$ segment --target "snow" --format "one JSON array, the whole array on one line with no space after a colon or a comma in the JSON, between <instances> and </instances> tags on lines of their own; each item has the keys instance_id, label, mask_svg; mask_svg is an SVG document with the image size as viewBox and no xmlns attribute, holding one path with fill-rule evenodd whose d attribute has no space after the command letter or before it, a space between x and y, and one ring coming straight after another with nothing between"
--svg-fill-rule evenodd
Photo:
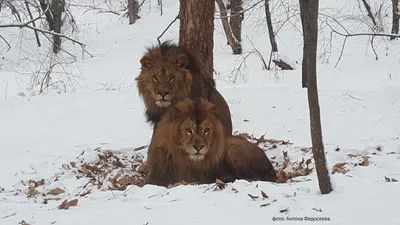
<instances>
[{"instance_id":1,"label":"snow","mask_svg":"<svg viewBox=\"0 0 400 225\"><path fill-rule=\"evenodd\" d=\"M338 163L347 163L344 167L348 172L331 174L334 191L327 195L320 195L315 171L306 176L300 176L287 183L251 182L237 180L221 190L212 185L181 185L170 189L149 185L142 187L130 185L124 190L107 190L107 181L98 187L87 182L91 180L76 169L86 163L91 165L102 162L98 155L110 151L131 167L122 173L129 174L137 170L136 160L146 160L147 146L152 135L151 125L144 123L144 106L138 95L134 79L139 71L139 61L146 47L156 43L157 37L178 13L178 1L164 0L164 15L160 16L155 2L150 8L146 1L136 24L128 26L128 19L104 13L73 11L81 30L77 37L85 43L94 57L83 60L80 47L63 41L65 49L78 56L77 60L65 64L64 69L75 76L63 77L66 72L56 68L57 79L65 81L67 93L60 86L38 95L37 87L31 89L30 80L32 73L38 70L47 53L45 48L37 48L29 30L8 30L2 34L15 48L7 52L0 45L0 52L4 57L0 64L0 107L0 225L18 224L24 221L28 224L149 224L255 224L278 223L279 218L327 218L331 220L315 224L399 224L398 207L400 182L386 182L392 179L400 180L400 83L399 42L376 37L375 47L379 58L375 59L368 37L357 37L348 39L340 62L334 67L342 49L343 37L333 36L331 53L326 53L330 34L326 25L319 37L318 85L324 142L329 172ZM243 40L244 54L235 57L227 45L220 20L216 18L214 53L217 87L230 105L234 131L243 132L259 137L265 133L265 139L289 140L290 144L260 143L269 158L281 168L284 161L283 151L288 153L290 169L297 167L301 161L312 158L307 95L306 90L301 88L301 68L302 46L300 18L294 17L285 23L286 14L279 4L297 8L295 0L275 4L274 22L284 25L278 35L279 58L285 60L295 67L294 71L263 70L260 59L255 53L248 56L242 71L238 73L234 70L255 47L269 63L270 47L261 4L246 13L243 28ZM361 22L357 3L334 1L324 1L320 6L323 12L337 16L351 32L368 31L368 26ZM39 195L28 198L28 180L46 181L37 188ZM66 192L56 196L61 200L49 200L44 205L45 193L58 187ZM179 27L176 22L161 40L178 40ZM78 204L66 210L57 209L62 201L78 199ZM391 23L389 15L382 23L388 32ZM17 51L18 47L29 47L33 53ZM261 191L265 192L270 198L262 199ZM361 165L368 155L368 165ZM108 178L116 176L115 171L108 174ZM374 8L380 1L371 1ZM284 223L304 223L297 220ZM255 2L245 1L248 7ZM248 194L259 197L253 200ZM75 162L77 166L73 168L70 162Z\"/></svg>"}]
</instances>

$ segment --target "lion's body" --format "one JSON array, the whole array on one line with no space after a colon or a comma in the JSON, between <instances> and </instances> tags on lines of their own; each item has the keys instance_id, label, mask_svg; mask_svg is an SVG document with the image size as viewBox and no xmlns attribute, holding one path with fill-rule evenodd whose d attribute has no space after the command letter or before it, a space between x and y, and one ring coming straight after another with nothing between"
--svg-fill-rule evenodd
<instances>
[{"instance_id":1,"label":"lion's body","mask_svg":"<svg viewBox=\"0 0 400 225\"><path fill-rule=\"evenodd\" d=\"M149 147L148 154L147 168L148 170L147 183L156 185L167 186L182 181L189 182L210 183L215 182L217 178L228 182L233 180L223 160L224 154L224 137L223 128L218 118L214 115L211 103L205 104L195 103L196 107L190 100L187 99L170 108L161 119L155 130ZM197 145L202 145L201 149L205 149L204 155L199 160L191 147ZM207 134L201 134L203 128Z\"/></svg>"},{"instance_id":2,"label":"lion's body","mask_svg":"<svg viewBox=\"0 0 400 225\"><path fill-rule=\"evenodd\" d=\"M236 136L225 136L222 125L220 121L221 112L215 105L208 101L201 99L197 99L193 101L189 99L185 99L169 109L164 115L155 129L149 148L147 166L148 172L147 183L156 185L167 186L181 181L190 182L209 183L214 182L217 178L226 182L230 182L236 179L275 181L276 177L274 168L265 154L259 147L243 138Z\"/></svg>"},{"instance_id":3,"label":"lion's body","mask_svg":"<svg viewBox=\"0 0 400 225\"><path fill-rule=\"evenodd\" d=\"M275 182L277 178L275 170L273 166L268 158L262 149L255 144L250 142L246 139L242 137L238 136L230 136L225 139L225 162L229 169L236 179L257 180L268 181Z\"/></svg>"},{"instance_id":4,"label":"lion's body","mask_svg":"<svg viewBox=\"0 0 400 225\"><path fill-rule=\"evenodd\" d=\"M169 108L178 102L188 97L192 100L198 98L203 98L208 100L215 104L222 112L221 121L226 135L232 135L232 122L229 107L222 95L216 90L215 83L211 76L205 73L201 62L195 58L184 49L168 42L165 42L160 45L155 47L149 48L140 61L142 66L140 74L136 79L139 93L145 103L146 109L145 111L146 121L154 125L154 129L161 118Z\"/></svg>"}]
</instances>

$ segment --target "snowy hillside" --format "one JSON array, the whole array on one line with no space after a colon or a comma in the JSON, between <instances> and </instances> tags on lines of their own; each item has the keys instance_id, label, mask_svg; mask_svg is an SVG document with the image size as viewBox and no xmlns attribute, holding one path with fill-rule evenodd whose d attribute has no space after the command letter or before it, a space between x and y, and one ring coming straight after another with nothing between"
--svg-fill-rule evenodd
<instances>
[{"instance_id":1,"label":"snowy hillside","mask_svg":"<svg viewBox=\"0 0 400 225\"><path fill-rule=\"evenodd\" d=\"M70 6L78 31L71 33L73 26L66 26L65 33L86 44L86 49L93 57L83 52L79 45L64 40L63 48L70 53L62 52L58 58L51 58L48 41L42 37L43 47L37 47L34 33L27 29L0 29L0 35L10 43L11 49L0 39L0 225L27 224L83 225L88 223L101 225L116 224L154 225L161 224L259 224L280 223L276 220L324 219L314 224L400 224L398 213L400 176L400 40L389 41L387 37L375 37L371 48L371 36L348 37L343 48L344 38L331 31L357 33L371 33L368 17L358 1L320 1L320 26L317 69L323 134L326 154L334 191L327 195L320 195L312 158L307 95L307 90L301 88L302 37L298 1L271 1L272 15L277 34L279 57L292 63L296 70L263 69L260 57L253 52L258 51L268 64L271 50L265 19L264 6L256 1L244 1L245 15L243 27L243 55L233 55L224 35L218 11L215 20L214 54L217 88L228 102L231 112L234 131L247 134L262 147L275 166L294 176L286 183L250 182L238 180L223 187L216 185L185 185L169 188L141 184L140 163L146 161L147 148L152 132L150 125L145 123L144 106L137 92L135 79L140 69L139 61L148 45L157 44L157 38L177 15L179 8L178 1L164 0L162 17L156 1L145 1L139 14L141 18L134 25L128 25L128 19L122 16L78 7L83 1L72 0ZM391 19L391 1L369 0L384 33L390 33ZM41 85L32 85L41 79L52 68L52 86L39 95ZM160 39L178 41L179 20ZM0 24L7 24L12 18L3 9L0 13ZM115 1L113 7L118 10L120 2Z\"/></svg>"}]
</instances>

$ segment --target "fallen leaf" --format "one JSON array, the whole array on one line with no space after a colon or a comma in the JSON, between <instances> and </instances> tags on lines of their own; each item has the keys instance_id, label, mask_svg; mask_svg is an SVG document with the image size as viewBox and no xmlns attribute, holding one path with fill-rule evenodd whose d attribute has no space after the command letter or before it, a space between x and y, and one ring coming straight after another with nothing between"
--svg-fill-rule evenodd
<instances>
[{"instance_id":1,"label":"fallen leaf","mask_svg":"<svg viewBox=\"0 0 400 225\"><path fill-rule=\"evenodd\" d=\"M269 197L265 192L261 190L261 194L263 198L263 200L267 198L269 198Z\"/></svg>"},{"instance_id":2,"label":"fallen leaf","mask_svg":"<svg viewBox=\"0 0 400 225\"><path fill-rule=\"evenodd\" d=\"M216 179L216 187L217 187L221 190L225 188L226 186L226 184L222 181L218 179Z\"/></svg>"},{"instance_id":3,"label":"fallen leaf","mask_svg":"<svg viewBox=\"0 0 400 225\"><path fill-rule=\"evenodd\" d=\"M285 209L280 209L280 213L288 212L289 210L289 208L283 208Z\"/></svg>"},{"instance_id":4,"label":"fallen leaf","mask_svg":"<svg viewBox=\"0 0 400 225\"><path fill-rule=\"evenodd\" d=\"M65 200L59 205L59 209L69 209L69 207L76 206L77 206L78 202L78 199L76 199L69 201Z\"/></svg>"},{"instance_id":5,"label":"fallen leaf","mask_svg":"<svg viewBox=\"0 0 400 225\"><path fill-rule=\"evenodd\" d=\"M232 190L234 193L238 193L238 190L234 188L232 188Z\"/></svg>"},{"instance_id":6,"label":"fallen leaf","mask_svg":"<svg viewBox=\"0 0 400 225\"><path fill-rule=\"evenodd\" d=\"M323 211L319 208L312 208L313 210L318 212L322 212Z\"/></svg>"},{"instance_id":7,"label":"fallen leaf","mask_svg":"<svg viewBox=\"0 0 400 225\"><path fill-rule=\"evenodd\" d=\"M338 152L339 150L340 152L340 149L338 145L337 148L334 150Z\"/></svg>"},{"instance_id":8,"label":"fallen leaf","mask_svg":"<svg viewBox=\"0 0 400 225\"><path fill-rule=\"evenodd\" d=\"M332 171L331 173L333 174L337 173L346 174L347 172L347 170L343 167L348 163L344 162L342 163L338 163L333 166Z\"/></svg>"},{"instance_id":9,"label":"fallen leaf","mask_svg":"<svg viewBox=\"0 0 400 225\"><path fill-rule=\"evenodd\" d=\"M263 207L269 206L271 203L267 203L260 205L260 208Z\"/></svg>"},{"instance_id":10,"label":"fallen leaf","mask_svg":"<svg viewBox=\"0 0 400 225\"><path fill-rule=\"evenodd\" d=\"M45 184L45 180L43 179L42 179L38 181L30 180L28 182L29 184L33 184L35 188L41 186Z\"/></svg>"},{"instance_id":11,"label":"fallen leaf","mask_svg":"<svg viewBox=\"0 0 400 225\"><path fill-rule=\"evenodd\" d=\"M70 164L72 167L76 167L76 162L70 162Z\"/></svg>"},{"instance_id":12,"label":"fallen leaf","mask_svg":"<svg viewBox=\"0 0 400 225\"><path fill-rule=\"evenodd\" d=\"M19 223L18 221L18 224L23 225L31 225L27 223L23 220L22 219Z\"/></svg>"},{"instance_id":13,"label":"fallen leaf","mask_svg":"<svg viewBox=\"0 0 400 225\"><path fill-rule=\"evenodd\" d=\"M357 165L364 166L368 166L369 164L368 156L363 156L363 161Z\"/></svg>"},{"instance_id":14,"label":"fallen leaf","mask_svg":"<svg viewBox=\"0 0 400 225\"><path fill-rule=\"evenodd\" d=\"M376 150L378 151L382 151L382 147L381 146L377 146Z\"/></svg>"},{"instance_id":15,"label":"fallen leaf","mask_svg":"<svg viewBox=\"0 0 400 225\"><path fill-rule=\"evenodd\" d=\"M359 156L361 155L350 154L346 155L350 158L353 158Z\"/></svg>"},{"instance_id":16,"label":"fallen leaf","mask_svg":"<svg viewBox=\"0 0 400 225\"><path fill-rule=\"evenodd\" d=\"M27 195L28 197L32 197L40 193L35 189L37 188L33 187L29 187L28 190Z\"/></svg>"},{"instance_id":17,"label":"fallen leaf","mask_svg":"<svg viewBox=\"0 0 400 225\"><path fill-rule=\"evenodd\" d=\"M89 190L84 192L78 195L81 197L83 197L92 192L90 191L92 190Z\"/></svg>"},{"instance_id":18,"label":"fallen leaf","mask_svg":"<svg viewBox=\"0 0 400 225\"><path fill-rule=\"evenodd\" d=\"M398 180L393 178L390 178L385 176L385 181L388 182L398 182Z\"/></svg>"},{"instance_id":19,"label":"fallen leaf","mask_svg":"<svg viewBox=\"0 0 400 225\"><path fill-rule=\"evenodd\" d=\"M46 194L50 195L58 195L64 193L65 191L57 187L58 188L53 189Z\"/></svg>"},{"instance_id":20,"label":"fallen leaf","mask_svg":"<svg viewBox=\"0 0 400 225\"><path fill-rule=\"evenodd\" d=\"M279 171L275 174L277 174L277 178L275 182L278 183L287 183L288 177L287 179L286 173L282 170L277 170Z\"/></svg>"},{"instance_id":21,"label":"fallen leaf","mask_svg":"<svg viewBox=\"0 0 400 225\"><path fill-rule=\"evenodd\" d=\"M255 196L250 194L247 195L253 200L257 199L259 196Z\"/></svg>"},{"instance_id":22,"label":"fallen leaf","mask_svg":"<svg viewBox=\"0 0 400 225\"><path fill-rule=\"evenodd\" d=\"M44 204L47 204L49 202L47 201L53 200L58 201L62 199L60 198L45 198L43 201Z\"/></svg>"}]
</instances>

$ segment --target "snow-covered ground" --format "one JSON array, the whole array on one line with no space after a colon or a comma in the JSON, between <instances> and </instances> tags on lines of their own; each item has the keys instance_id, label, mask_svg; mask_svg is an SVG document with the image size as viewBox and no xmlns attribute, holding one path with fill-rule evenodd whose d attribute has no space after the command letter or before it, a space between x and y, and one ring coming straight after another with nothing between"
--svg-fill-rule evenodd
<instances>
[{"instance_id":1,"label":"snow-covered ground","mask_svg":"<svg viewBox=\"0 0 400 225\"><path fill-rule=\"evenodd\" d=\"M77 22L81 28L78 38L88 44L88 49L95 57L66 64L67 71L77 77L66 81L68 92L60 94L50 91L38 96L29 91L31 73L39 67L35 59L39 60L48 51L36 48L34 40L21 41L20 36L31 37L29 31L17 30L13 33L1 33L14 45L29 45L36 58L15 49L0 52L4 57L0 61L0 102L0 224L63 224L177 224L255 224L276 223L283 218L300 219L329 219L320 224L400 224L398 213L400 169L400 42L377 38L374 46L379 57L376 61L368 37L349 38L339 64L335 67L344 39L335 35L329 45L329 31L321 31L319 45L318 82L324 141L329 171L335 171L331 175L334 191L327 195L320 195L315 171L308 175L296 177L288 183L248 182L241 180L229 184L221 190L212 185L180 186L169 189L150 185L141 187L129 185L123 190L109 190L114 183L106 181L120 173L124 175L133 174L141 160L146 161L146 147L151 137L151 127L144 122L143 104L138 95L134 79L139 73L139 61L146 47L157 42L157 37L177 14L178 8L176 1L165 0L162 17L154 2L150 12L146 3L136 24L129 26L127 18L120 18L113 14L82 13L74 10ZM306 166L302 161L312 158L307 97L307 91L301 88L301 68L302 42L299 18L293 17L288 23L284 23L285 10L276 3L273 15L277 25L283 24L277 38L280 57L291 60L297 68L293 71L263 70L258 56L254 54L248 57L241 73L232 72L249 52L257 48L268 63L270 47L261 4L247 12L243 30L243 56L234 56L226 43L220 20L216 19L214 54L217 86L228 102L231 109L234 131L250 134L257 138L264 134L266 139L289 140L289 144L261 142L260 145L279 169L283 166L286 152L289 160L288 170ZM358 3L332 1L321 3L321 14L335 15L352 32L369 30L358 14ZM107 155L107 150L113 152L126 168L110 163L107 168L116 169L104 177L94 176L95 183L85 176L92 173L83 166L102 162L98 156ZM179 27L176 22L163 38L177 40ZM78 199L77 205L64 210L59 209L60 203ZM80 47L64 41L64 48L74 53L80 53ZM390 14L383 18L386 30L390 30ZM47 192L60 187L64 192L54 196ZM321 27L327 30L326 17L320 16ZM296 10L297 1L288 1L287 5ZM29 190L30 180L37 182L37 187ZM335 10L354 17L340 17ZM381 1L371 1L374 8ZM253 3L245 1L249 8ZM263 197L261 190L269 197Z\"/></svg>"}]
</instances>

